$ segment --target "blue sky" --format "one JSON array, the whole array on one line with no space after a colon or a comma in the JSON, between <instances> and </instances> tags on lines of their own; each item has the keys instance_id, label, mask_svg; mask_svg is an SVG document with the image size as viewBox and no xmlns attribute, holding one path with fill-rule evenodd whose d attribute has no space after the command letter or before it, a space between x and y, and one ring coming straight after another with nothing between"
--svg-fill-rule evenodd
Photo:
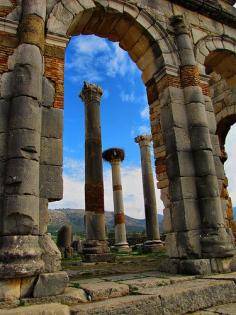
<instances>
[{"instance_id":1,"label":"blue sky","mask_svg":"<svg viewBox=\"0 0 236 315\"><path fill-rule=\"evenodd\" d=\"M81 91L84 80L101 85L104 91L101 103L101 119L103 147L106 148L116 146L124 148L127 156L125 164L135 163L136 166L139 162L138 148L133 139L140 131L150 132L145 88L140 77L141 75L138 69L128 56L126 52L120 49L117 43L113 43L107 40L94 36L80 36L72 38L66 52L65 83L65 131L64 140L65 156L77 159L83 159L84 155L84 106L78 95Z\"/></svg>"},{"instance_id":2,"label":"blue sky","mask_svg":"<svg viewBox=\"0 0 236 315\"><path fill-rule=\"evenodd\" d=\"M145 87L141 79L141 73L125 51L120 48L118 44L95 36L80 36L72 38L66 50L65 77L64 144L64 197L62 201L51 204L50 207L56 208L61 207L84 208L84 105L79 96L84 80L100 85L104 92L101 102L101 118L103 150L112 147L119 147L124 149L126 154L125 160L122 164L122 175L125 209L128 215L139 218L144 218L144 212L139 147L134 141L134 137L141 134L150 132L149 114ZM111 173L110 164L104 163L105 207L107 211L113 211ZM157 191L158 207L161 213L164 209Z\"/></svg>"},{"instance_id":3,"label":"blue sky","mask_svg":"<svg viewBox=\"0 0 236 315\"><path fill-rule=\"evenodd\" d=\"M64 141L64 197L62 201L50 204L50 208L68 207L84 209L84 105L79 96L84 80L98 84L103 88L104 92L101 103L101 120L103 149L116 146L125 149L126 157L122 165L122 174L124 201L126 214L138 218L144 218L144 211L139 147L134 142L134 137L143 133L150 133L149 117L145 87L141 79L141 73L125 51L120 48L118 44L95 36L79 36L72 38L66 50L65 79ZM229 179L229 190L234 204L236 204L236 165L235 161L236 143L236 125L231 128L226 140L226 149L229 158L225 165L226 173ZM110 166L104 162L105 209L113 212L112 186ZM156 188L158 213L163 213L163 205L160 199L160 193ZM152 161L154 166L154 158Z\"/></svg>"}]
</instances>

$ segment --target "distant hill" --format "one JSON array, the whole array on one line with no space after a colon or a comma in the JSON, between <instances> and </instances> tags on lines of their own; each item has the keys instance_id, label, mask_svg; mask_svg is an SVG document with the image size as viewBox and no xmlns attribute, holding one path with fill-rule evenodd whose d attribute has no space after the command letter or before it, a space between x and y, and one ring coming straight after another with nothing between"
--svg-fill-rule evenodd
<instances>
[{"instance_id":1,"label":"distant hill","mask_svg":"<svg viewBox=\"0 0 236 315\"><path fill-rule=\"evenodd\" d=\"M55 233L65 224L71 224L73 228L74 233L84 233L84 210L80 209L56 209L54 210L49 210L49 214L50 220L48 230L51 233ZM128 233L137 232L143 232L145 229L145 219L137 219L127 216L126 217L126 227ZM114 217L113 212L106 211L105 213L108 230L112 230L114 226ZM160 225L160 229L162 232L162 227L163 217L162 215L158 215Z\"/></svg>"},{"instance_id":2,"label":"distant hill","mask_svg":"<svg viewBox=\"0 0 236 315\"><path fill-rule=\"evenodd\" d=\"M236 207L233 207L234 217L235 222L236 220Z\"/></svg>"}]
</instances>

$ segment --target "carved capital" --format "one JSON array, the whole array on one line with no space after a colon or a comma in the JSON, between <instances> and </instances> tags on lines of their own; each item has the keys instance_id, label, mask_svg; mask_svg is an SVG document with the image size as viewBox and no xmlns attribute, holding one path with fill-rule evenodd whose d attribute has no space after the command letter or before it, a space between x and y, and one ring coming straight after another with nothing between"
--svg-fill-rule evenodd
<instances>
[{"instance_id":1,"label":"carved capital","mask_svg":"<svg viewBox=\"0 0 236 315\"><path fill-rule=\"evenodd\" d=\"M80 94L80 97L85 104L86 104L91 101L95 100L99 102L100 102L101 96L103 95L103 91L101 87L95 84L91 84L91 83L85 81L83 87L83 88Z\"/></svg>"},{"instance_id":2,"label":"carved capital","mask_svg":"<svg viewBox=\"0 0 236 315\"><path fill-rule=\"evenodd\" d=\"M151 145L152 137L151 135L139 135L141 136L137 136L135 139L135 142L139 144L141 148L142 145L143 146L149 146Z\"/></svg>"},{"instance_id":3,"label":"carved capital","mask_svg":"<svg viewBox=\"0 0 236 315\"><path fill-rule=\"evenodd\" d=\"M125 157L125 151L119 148L112 148L103 152L103 159L106 161L111 163L123 161Z\"/></svg>"}]
</instances>

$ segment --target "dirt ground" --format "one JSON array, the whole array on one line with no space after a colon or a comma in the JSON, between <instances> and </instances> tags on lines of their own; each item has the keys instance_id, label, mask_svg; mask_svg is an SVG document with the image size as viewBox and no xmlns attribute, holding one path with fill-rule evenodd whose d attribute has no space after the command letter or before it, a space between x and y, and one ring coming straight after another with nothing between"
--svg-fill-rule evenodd
<instances>
[{"instance_id":1,"label":"dirt ground","mask_svg":"<svg viewBox=\"0 0 236 315\"><path fill-rule=\"evenodd\" d=\"M136 273L141 273L151 271L156 271L159 263L166 257L165 253L151 254L141 254L133 252L129 254L114 254L116 257L116 261L112 263L83 263L80 257L75 258L71 259L64 259L62 263L63 270L67 272L69 276L72 281L74 280L90 278L125 274Z\"/></svg>"}]
</instances>

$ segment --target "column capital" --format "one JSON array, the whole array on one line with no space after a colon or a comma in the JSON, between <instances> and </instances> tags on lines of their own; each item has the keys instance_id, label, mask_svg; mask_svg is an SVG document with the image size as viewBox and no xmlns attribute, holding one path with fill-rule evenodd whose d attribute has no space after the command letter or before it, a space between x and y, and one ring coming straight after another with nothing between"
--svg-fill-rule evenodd
<instances>
[{"instance_id":1,"label":"column capital","mask_svg":"<svg viewBox=\"0 0 236 315\"><path fill-rule=\"evenodd\" d=\"M104 160L111 163L119 161L120 162L122 162L123 161L125 157L125 153L123 149L117 148L111 148L109 149L104 151L102 156Z\"/></svg>"},{"instance_id":2,"label":"column capital","mask_svg":"<svg viewBox=\"0 0 236 315\"><path fill-rule=\"evenodd\" d=\"M86 81L84 81L84 84L81 92L80 95L79 95L83 102L84 100L85 104L90 101L95 100L100 101L102 94L103 96L103 91L101 87L95 84L90 83Z\"/></svg>"},{"instance_id":3,"label":"column capital","mask_svg":"<svg viewBox=\"0 0 236 315\"><path fill-rule=\"evenodd\" d=\"M184 21L184 19L183 15L175 15L170 18L170 23L173 28L174 31L176 35L187 34L189 35L189 32Z\"/></svg>"},{"instance_id":4,"label":"column capital","mask_svg":"<svg viewBox=\"0 0 236 315\"><path fill-rule=\"evenodd\" d=\"M152 137L151 135L139 135L141 136L137 136L135 139L135 142L139 144L141 148L142 145L143 146L149 146L151 145Z\"/></svg>"}]
</instances>

